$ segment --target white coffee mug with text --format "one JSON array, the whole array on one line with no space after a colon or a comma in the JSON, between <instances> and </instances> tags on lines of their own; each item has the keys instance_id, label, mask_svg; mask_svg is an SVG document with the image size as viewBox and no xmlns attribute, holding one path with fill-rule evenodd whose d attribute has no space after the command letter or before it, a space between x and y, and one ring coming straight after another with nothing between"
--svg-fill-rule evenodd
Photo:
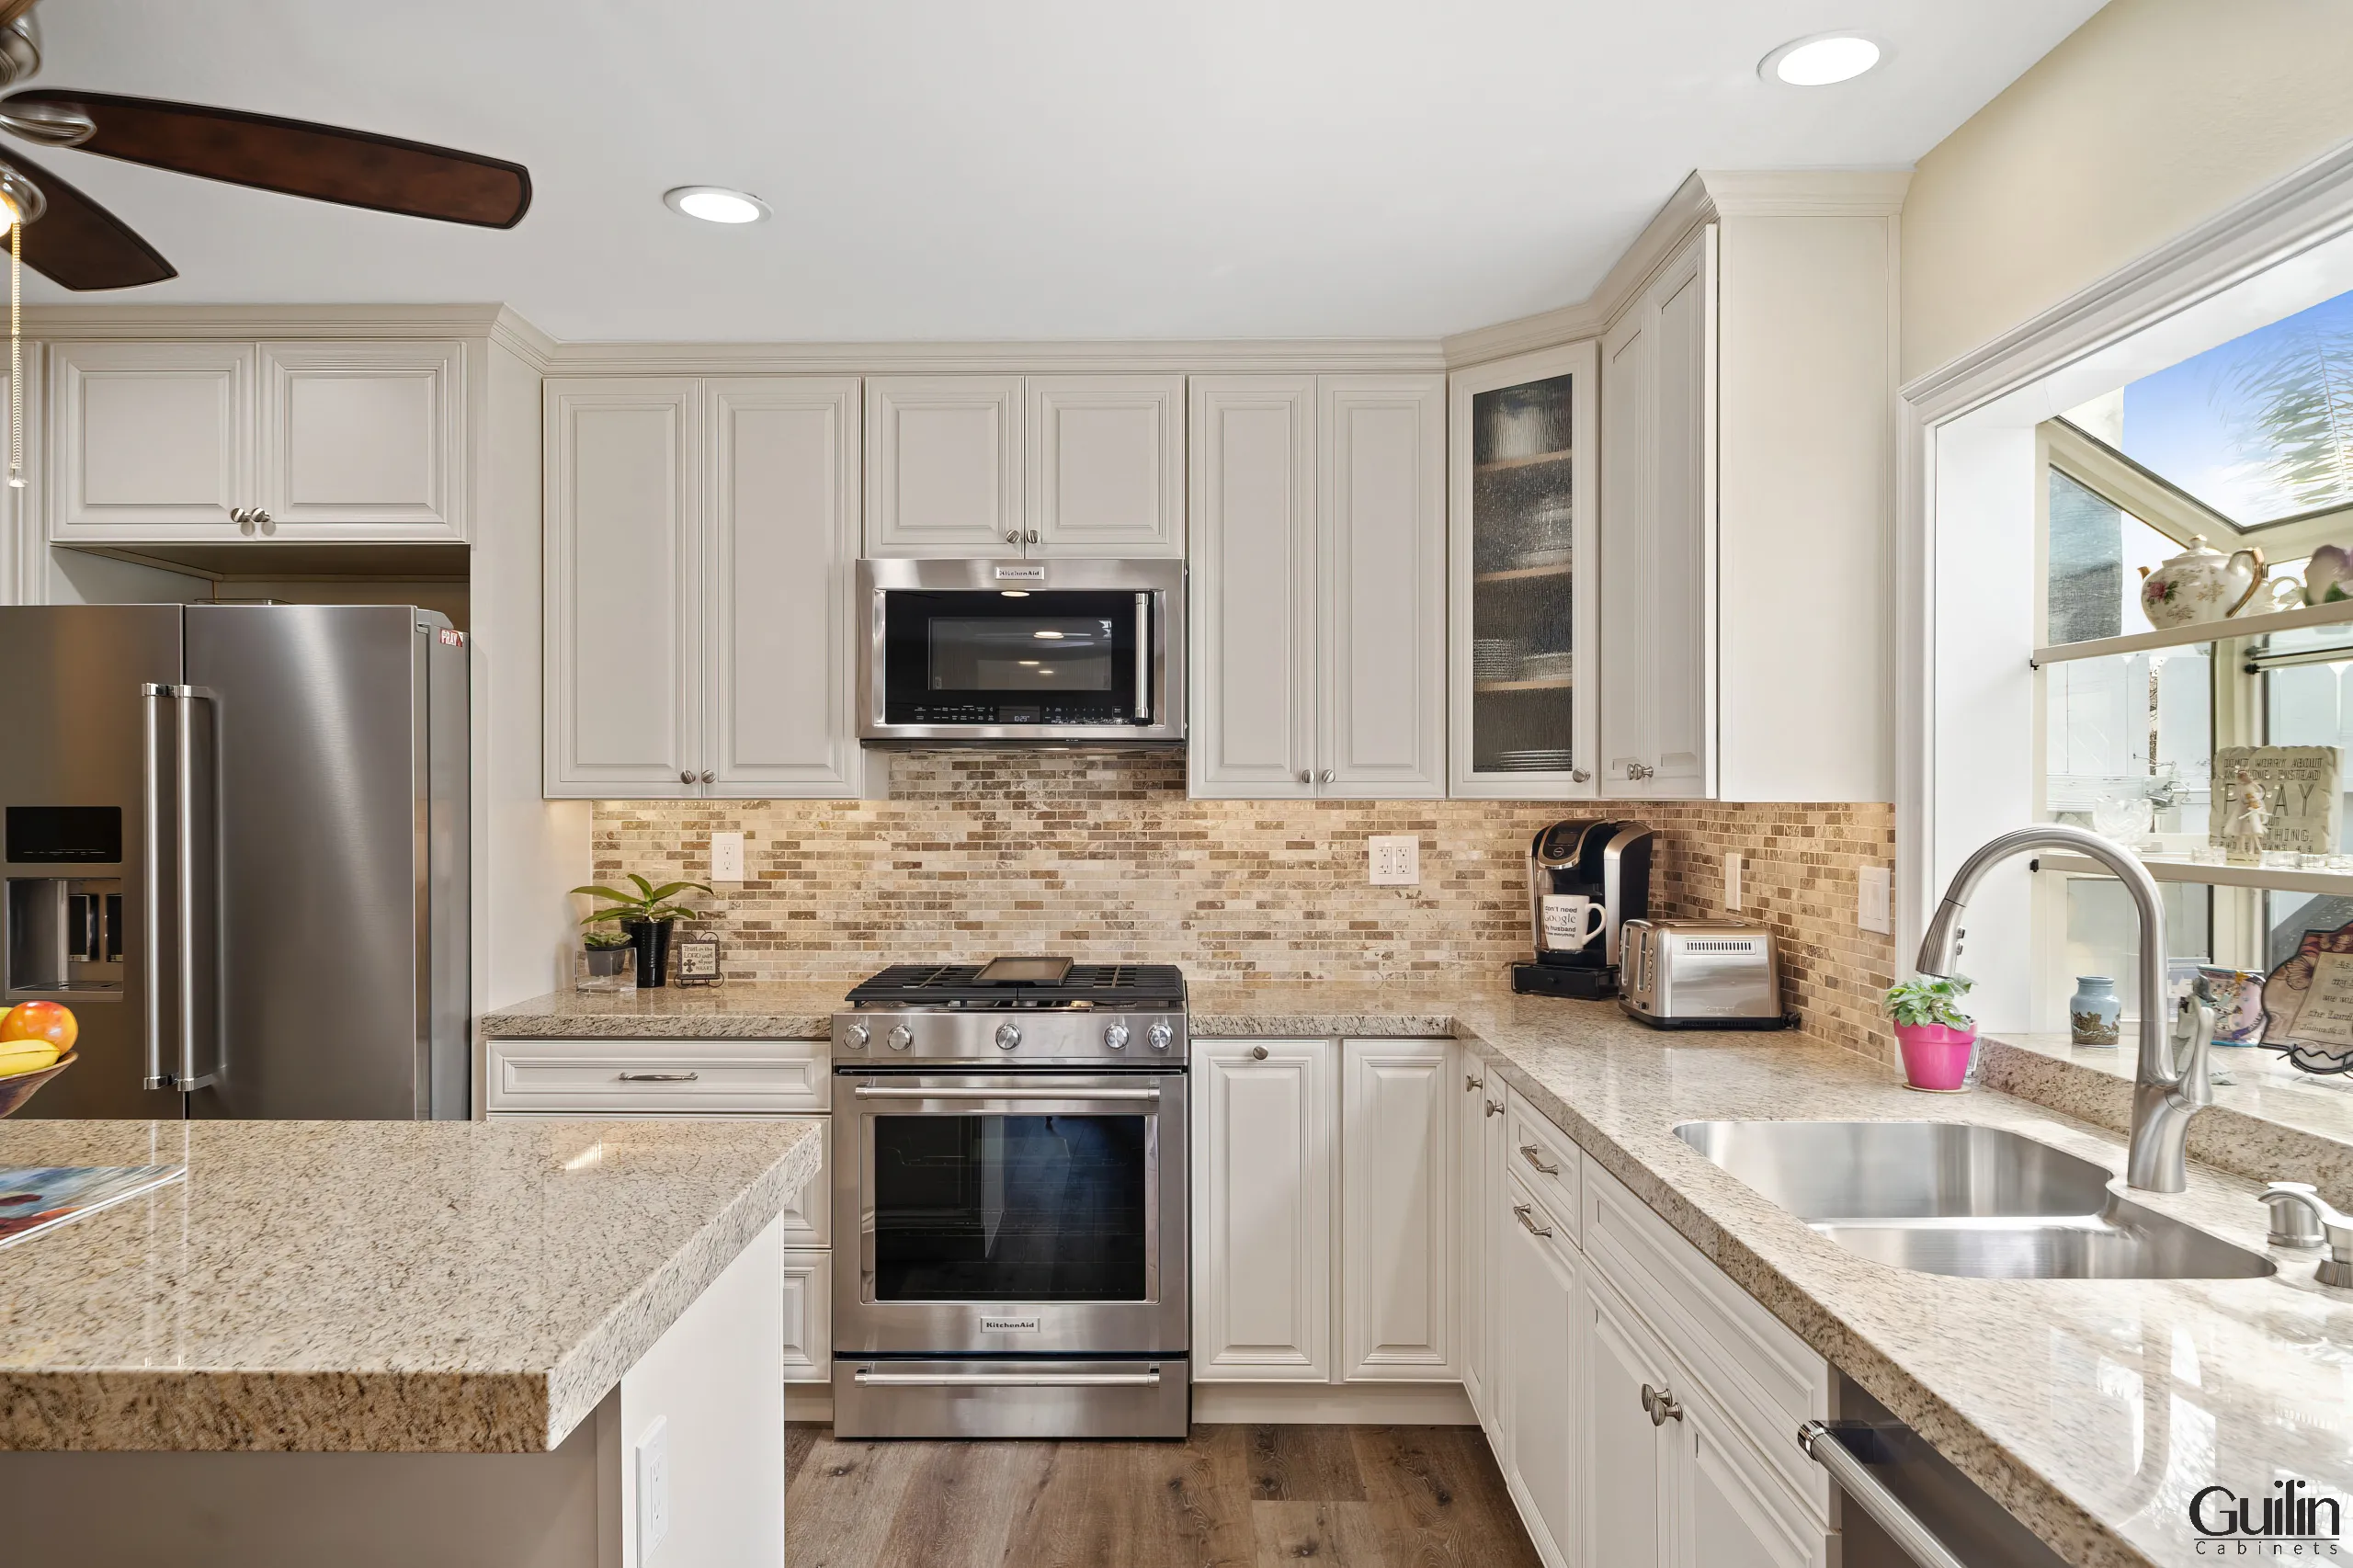
<instances>
[{"instance_id":1,"label":"white coffee mug with text","mask_svg":"<svg viewBox=\"0 0 2353 1568\"><path fill-rule=\"evenodd\" d=\"M1602 906L1582 894L1547 894L1540 899L1545 949L1557 952L1579 951L1600 931L1608 917Z\"/></svg>"}]
</instances>

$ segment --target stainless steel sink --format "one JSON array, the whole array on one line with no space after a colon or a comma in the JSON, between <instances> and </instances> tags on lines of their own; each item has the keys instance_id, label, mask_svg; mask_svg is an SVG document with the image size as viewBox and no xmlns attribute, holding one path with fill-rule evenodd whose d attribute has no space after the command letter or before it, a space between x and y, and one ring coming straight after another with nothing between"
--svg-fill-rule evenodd
<instances>
[{"instance_id":1,"label":"stainless steel sink","mask_svg":"<svg viewBox=\"0 0 2353 1568\"><path fill-rule=\"evenodd\" d=\"M2272 1262L2112 1192L2109 1170L2012 1131L1962 1122L1720 1121L1681 1123L1674 1131L1696 1150L1838 1244L1878 1261L1923 1272L1992 1278L2153 1278L2260 1277L2276 1271Z\"/></svg>"}]
</instances>

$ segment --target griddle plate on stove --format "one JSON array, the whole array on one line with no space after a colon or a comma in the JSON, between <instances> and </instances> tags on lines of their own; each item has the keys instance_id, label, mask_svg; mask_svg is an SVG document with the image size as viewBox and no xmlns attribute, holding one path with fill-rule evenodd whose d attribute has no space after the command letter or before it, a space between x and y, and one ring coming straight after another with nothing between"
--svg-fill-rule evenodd
<instances>
[{"instance_id":1,"label":"griddle plate on stove","mask_svg":"<svg viewBox=\"0 0 2353 1568\"><path fill-rule=\"evenodd\" d=\"M1170 964L1070 964L1057 983L983 981L983 966L969 964L894 964L850 990L847 999L852 1006L913 1006L961 1005L1088 1006L1115 1008L1183 1008L1187 990L1181 970Z\"/></svg>"}]
</instances>

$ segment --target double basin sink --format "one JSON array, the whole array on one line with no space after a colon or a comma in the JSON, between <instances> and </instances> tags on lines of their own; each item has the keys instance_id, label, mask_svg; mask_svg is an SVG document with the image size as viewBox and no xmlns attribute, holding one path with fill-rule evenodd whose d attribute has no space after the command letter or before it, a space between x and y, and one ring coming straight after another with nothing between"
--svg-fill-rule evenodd
<instances>
[{"instance_id":1,"label":"double basin sink","mask_svg":"<svg viewBox=\"0 0 2353 1568\"><path fill-rule=\"evenodd\" d=\"M2109 1170L2012 1131L1968 1123L1712 1120L1678 1124L1675 1133L1700 1153L1840 1246L1876 1261L1922 1272L1980 1278L2238 1278L2271 1275L2272 1260L2215 1238L2110 1190Z\"/></svg>"}]
</instances>

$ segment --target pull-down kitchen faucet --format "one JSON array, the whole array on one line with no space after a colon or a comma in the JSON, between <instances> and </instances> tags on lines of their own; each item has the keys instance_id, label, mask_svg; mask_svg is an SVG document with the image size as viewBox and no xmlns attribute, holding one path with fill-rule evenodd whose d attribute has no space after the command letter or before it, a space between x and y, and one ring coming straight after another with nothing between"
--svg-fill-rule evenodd
<instances>
[{"instance_id":1,"label":"pull-down kitchen faucet","mask_svg":"<svg viewBox=\"0 0 2353 1568\"><path fill-rule=\"evenodd\" d=\"M1973 852L1956 872L1923 941L1915 965L1924 975L1949 976L1957 967L1966 903L1984 875L1995 865L2023 853L2050 850L2075 852L2098 861L2121 881L2139 916L2139 1040L2127 1175L2130 1187L2171 1194L2186 1188L2186 1136L2192 1117L2212 1102L2208 1063L2211 1014L2195 999L2185 999L2169 1038L2165 923L2156 883L2138 858L2106 837L2075 827L2045 824L2001 835ZM2186 1051L2176 1052L2186 1033Z\"/></svg>"}]
</instances>

